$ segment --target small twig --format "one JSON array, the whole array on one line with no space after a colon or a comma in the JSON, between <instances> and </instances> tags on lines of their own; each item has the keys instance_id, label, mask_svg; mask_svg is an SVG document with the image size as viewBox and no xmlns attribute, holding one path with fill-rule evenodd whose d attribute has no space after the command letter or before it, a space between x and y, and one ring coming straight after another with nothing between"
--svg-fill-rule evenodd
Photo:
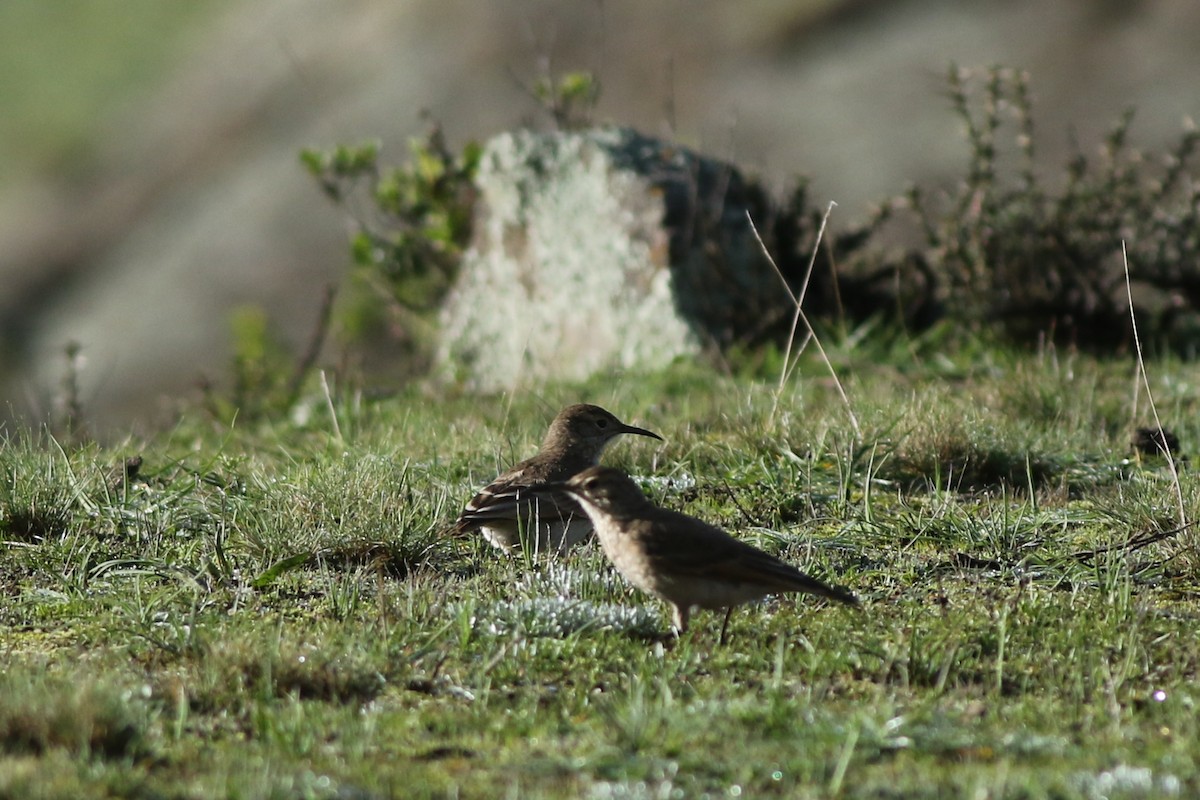
<instances>
[{"instance_id":1,"label":"small twig","mask_svg":"<svg viewBox=\"0 0 1200 800\"><path fill-rule=\"evenodd\" d=\"M1170 469L1179 509L1181 530L1191 525L1187 519L1185 502L1183 496L1175 457L1165 445L1166 437L1154 400L1145 367L1135 316L1126 246L1126 242L1122 239L1122 253L1125 283L1138 366L1147 395L1147 400L1151 409L1162 446L1163 455Z\"/></svg>"}]
</instances>

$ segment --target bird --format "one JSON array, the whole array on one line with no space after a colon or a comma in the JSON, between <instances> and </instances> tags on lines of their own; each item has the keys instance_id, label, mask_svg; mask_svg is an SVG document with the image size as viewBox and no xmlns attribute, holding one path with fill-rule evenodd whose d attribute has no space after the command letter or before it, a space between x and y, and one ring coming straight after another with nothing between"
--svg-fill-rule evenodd
<instances>
[{"instance_id":1,"label":"bird","mask_svg":"<svg viewBox=\"0 0 1200 800\"><path fill-rule=\"evenodd\" d=\"M597 464L602 453L611 440L622 434L640 435L663 441L661 436L646 429L625 424L607 410L592 404L575 404L562 409L551 423L537 454L504 472L482 489L468 502L452 528L458 534L479 530L494 547L513 553L527 547L535 552L564 552L585 539L592 531L592 523L575 500L568 495L554 492L542 492L535 496L530 490L545 484L565 481L577 473Z\"/></svg>"},{"instance_id":2,"label":"bird","mask_svg":"<svg viewBox=\"0 0 1200 800\"><path fill-rule=\"evenodd\" d=\"M734 607L776 593L803 592L857 607L858 599L847 590L825 584L777 558L697 518L655 505L626 473L610 467L590 467L562 483L541 485L534 492L552 494L564 493L576 499L591 520L605 555L628 582L672 606L674 627L677 638L687 630L692 608L726 611L719 642L725 644L729 619Z\"/></svg>"}]
</instances>

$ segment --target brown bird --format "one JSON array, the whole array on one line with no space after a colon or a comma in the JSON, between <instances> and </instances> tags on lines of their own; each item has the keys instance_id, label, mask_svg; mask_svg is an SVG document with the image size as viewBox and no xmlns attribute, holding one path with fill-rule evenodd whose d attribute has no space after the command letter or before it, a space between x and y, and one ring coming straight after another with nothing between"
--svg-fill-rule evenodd
<instances>
[{"instance_id":1,"label":"brown bird","mask_svg":"<svg viewBox=\"0 0 1200 800\"><path fill-rule=\"evenodd\" d=\"M548 483L564 481L586 468L595 466L608 443L620 434L635 434L662 440L660 436L648 430L625 424L603 408L588 403L565 407L553 420L537 454L515 465L481 490L464 508L453 528L459 533L479 529L491 544L506 551L520 550L524 541L535 552L564 551L585 539L592 532L592 522L570 495L555 491L533 494L532 490Z\"/></svg>"},{"instance_id":2,"label":"brown bird","mask_svg":"<svg viewBox=\"0 0 1200 800\"><path fill-rule=\"evenodd\" d=\"M604 552L617 569L631 584L670 603L673 609L673 620L678 635L686 631L692 608L727 609L719 641L724 645L729 617L735 605L760 599L772 593L803 592L857 606L855 595L841 588L832 587L803 573L788 564L696 518L654 505L628 476L616 469L593 466L561 484L543 485L536 492L565 493L576 498L593 523Z\"/></svg>"}]
</instances>

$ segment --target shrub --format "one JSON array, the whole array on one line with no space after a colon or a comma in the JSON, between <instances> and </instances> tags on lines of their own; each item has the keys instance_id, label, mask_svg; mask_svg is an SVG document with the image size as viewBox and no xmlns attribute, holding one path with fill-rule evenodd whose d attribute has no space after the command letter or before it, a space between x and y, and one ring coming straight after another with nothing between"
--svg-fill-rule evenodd
<instances>
[{"instance_id":1,"label":"shrub","mask_svg":"<svg viewBox=\"0 0 1200 800\"><path fill-rule=\"evenodd\" d=\"M1169 335L1185 315L1194 319L1200 310L1200 193L1186 170L1197 145L1197 131L1190 125L1170 153L1148 156L1128 146L1132 110L1125 113L1112 128L1093 160L1077 151L1066 166L1062 189L1050 190L1035 170L1032 115L1027 73L997 67L983 72L951 68L948 79L954 110L964 124L971 155L966 176L952 192L936 200L914 187L906 199L924 235L924 246L906 254L907 263L922 277L944 312L972 327L995 327L1020 342L1048 332L1102 350L1124 342L1129 326L1122 246L1126 246L1136 303L1152 328ZM1003 131L1012 131L1010 148L999 142Z\"/></svg>"}]
</instances>

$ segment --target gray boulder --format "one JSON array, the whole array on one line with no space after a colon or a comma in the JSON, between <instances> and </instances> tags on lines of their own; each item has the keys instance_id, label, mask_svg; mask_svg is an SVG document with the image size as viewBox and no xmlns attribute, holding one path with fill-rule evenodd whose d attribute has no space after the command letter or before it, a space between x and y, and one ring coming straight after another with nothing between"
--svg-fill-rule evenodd
<instances>
[{"instance_id":1,"label":"gray boulder","mask_svg":"<svg viewBox=\"0 0 1200 800\"><path fill-rule=\"evenodd\" d=\"M442 336L435 361L440 376L482 391L502 390L545 379L580 380L601 371L631 367L654 368L761 331L764 319L781 318L791 306L786 291L759 248L746 217L748 211L759 221L762 193L732 166L620 127L578 132L506 132L487 142L477 178L479 194L472 242L442 313Z\"/></svg>"}]
</instances>

